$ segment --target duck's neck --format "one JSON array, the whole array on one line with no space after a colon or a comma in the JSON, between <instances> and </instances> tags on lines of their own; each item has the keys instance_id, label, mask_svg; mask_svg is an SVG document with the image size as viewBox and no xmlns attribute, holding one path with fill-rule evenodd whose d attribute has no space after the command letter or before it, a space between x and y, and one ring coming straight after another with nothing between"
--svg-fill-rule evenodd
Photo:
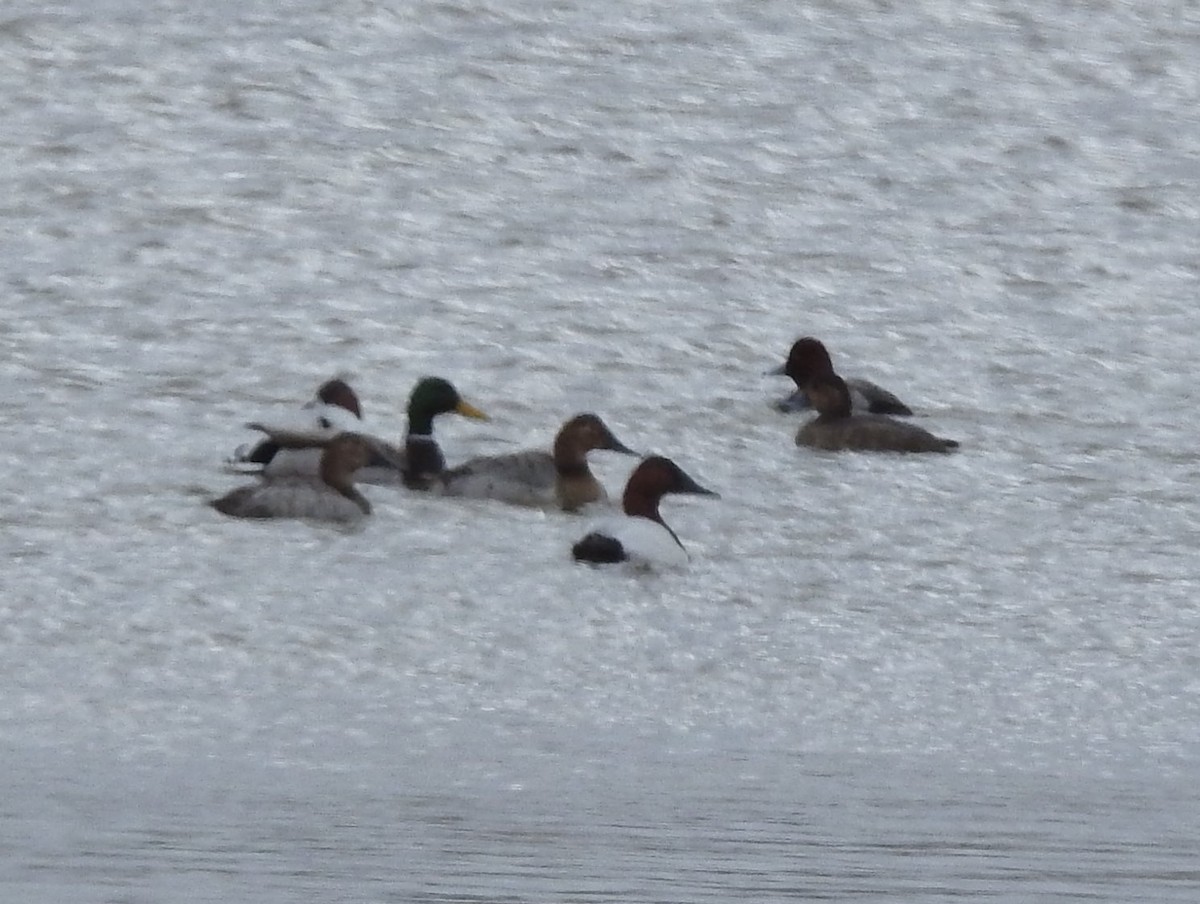
<instances>
[{"instance_id":1,"label":"duck's neck","mask_svg":"<svg viewBox=\"0 0 1200 904\"><path fill-rule=\"evenodd\" d=\"M591 478L592 476L586 456L586 451L579 448L576 444L559 439L554 443L553 456L556 473L562 478Z\"/></svg>"},{"instance_id":2,"label":"duck's neck","mask_svg":"<svg viewBox=\"0 0 1200 904\"><path fill-rule=\"evenodd\" d=\"M841 378L831 372L824 378L810 382L806 390L812 403L819 413L818 421L826 422L848 419L852 414L852 402L850 390Z\"/></svg>"},{"instance_id":3,"label":"duck's neck","mask_svg":"<svg viewBox=\"0 0 1200 904\"><path fill-rule=\"evenodd\" d=\"M623 501L623 507L626 514L633 517L644 517L657 523L669 534L677 545L682 549L683 545L671 527L662 519L658 506L658 500L652 500L643 496L631 497L627 496Z\"/></svg>"},{"instance_id":4,"label":"duck's neck","mask_svg":"<svg viewBox=\"0 0 1200 904\"><path fill-rule=\"evenodd\" d=\"M364 514L371 514L371 508L370 503L356 487L353 482L353 473L323 461L321 467L321 476L325 483L331 488L356 504Z\"/></svg>"},{"instance_id":5,"label":"duck's neck","mask_svg":"<svg viewBox=\"0 0 1200 904\"><path fill-rule=\"evenodd\" d=\"M428 489L433 479L445 470L445 460L443 454L431 435L422 435L412 430L411 425L405 446L405 457L406 467L402 477L405 485L414 489Z\"/></svg>"},{"instance_id":6,"label":"duck's neck","mask_svg":"<svg viewBox=\"0 0 1200 904\"><path fill-rule=\"evenodd\" d=\"M632 517L644 517L666 526L659 512L659 500L639 494L633 496L627 492L623 499L623 509L626 514Z\"/></svg>"},{"instance_id":7,"label":"duck's neck","mask_svg":"<svg viewBox=\"0 0 1200 904\"><path fill-rule=\"evenodd\" d=\"M581 474L563 474L560 470L556 475L555 489L558 502L563 510L569 512L577 511L586 505L603 499L605 495L602 487L586 467Z\"/></svg>"},{"instance_id":8,"label":"duck's neck","mask_svg":"<svg viewBox=\"0 0 1200 904\"><path fill-rule=\"evenodd\" d=\"M433 424L436 413L422 406L409 407L408 414L408 435L422 435L432 437L433 431Z\"/></svg>"},{"instance_id":9,"label":"duck's neck","mask_svg":"<svg viewBox=\"0 0 1200 904\"><path fill-rule=\"evenodd\" d=\"M626 515L633 517L644 517L657 523L669 534L677 545L683 550L683 545L676 534L662 518L659 509L660 499L642 492L630 493L628 485L623 497L622 506Z\"/></svg>"},{"instance_id":10,"label":"duck's neck","mask_svg":"<svg viewBox=\"0 0 1200 904\"><path fill-rule=\"evenodd\" d=\"M820 413L820 419L828 421L847 419L852 416L852 407L850 399L848 395L839 398L835 404L827 408Z\"/></svg>"}]
</instances>

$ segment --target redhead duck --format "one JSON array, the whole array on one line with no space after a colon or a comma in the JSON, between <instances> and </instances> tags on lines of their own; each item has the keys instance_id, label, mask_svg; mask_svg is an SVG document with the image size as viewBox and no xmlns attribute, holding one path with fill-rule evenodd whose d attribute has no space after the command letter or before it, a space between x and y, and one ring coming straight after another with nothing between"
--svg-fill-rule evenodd
<instances>
[{"instance_id":1,"label":"redhead duck","mask_svg":"<svg viewBox=\"0 0 1200 904\"><path fill-rule=\"evenodd\" d=\"M796 435L795 444L829 451L850 450L911 452L948 452L960 446L957 441L938 437L916 425L899 421L884 415L852 414L850 393L845 381L833 372L812 377L804 387L819 415L801 427Z\"/></svg>"},{"instance_id":2,"label":"redhead duck","mask_svg":"<svg viewBox=\"0 0 1200 904\"><path fill-rule=\"evenodd\" d=\"M279 476L291 474L316 475L321 450L314 448L282 448L268 436L258 442L239 446L227 462L235 470L245 473L259 472ZM314 397L302 407L304 411L311 414L312 420L309 429L332 436L341 431L362 431L362 412L358 396L343 377L335 377L319 385Z\"/></svg>"},{"instance_id":3,"label":"redhead duck","mask_svg":"<svg viewBox=\"0 0 1200 904\"><path fill-rule=\"evenodd\" d=\"M638 464L628 480L622 499L623 517L606 519L573 545L572 554L576 561L603 564L627 561L642 565L676 566L688 563L688 556L676 534L664 521L659 512L659 504L663 496L670 493L715 496L719 495L701 486L670 459L651 455Z\"/></svg>"},{"instance_id":4,"label":"redhead duck","mask_svg":"<svg viewBox=\"0 0 1200 904\"><path fill-rule=\"evenodd\" d=\"M601 418L587 412L571 418L558 431L552 451L532 450L503 455L477 457L442 473L435 482L445 495L493 499L517 505L556 507L568 512L575 512L587 504L607 499L604 488L591 472L586 455L591 450L607 450L632 455L637 454L619 441Z\"/></svg>"},{"instance_id":5,"label":"redhead duck","mask_svg":"<svg viewBox=\"0 0 1200 904\"><path fill-rule=\"evenodd\" d=\"M370 503L354 485L355 474L372 460L389 457L391 453L370 437L348 432L333 434L273 430L257 424L248 424L250 428L262 431L282 450L319 450L319 466L316 474L264 474L258 482L239 487L210 503L219 512L233 517L259 519L274 518L304 518L340 522L355 522L371 513Z\"/></svg>"},{"instance_id":6,"label":"redhead duck","mask_svg":"<svg viewBox=\"0 0 1200 904\"><path fill-rule=\"evenodd\" d=\"M812 337L802 337L794 343L784 364L768 373L775 375L787 375L796 383L797 389L790 395L773 403L773 407L783 413L810 409L814 407L804 387L810 378L834 372L829 352L823 343ZM893 394L874 383L864 379L850 379L845 381L851 394L852 411L863 413L912 416L912 410Z\"/></svg>"}]
</instances>

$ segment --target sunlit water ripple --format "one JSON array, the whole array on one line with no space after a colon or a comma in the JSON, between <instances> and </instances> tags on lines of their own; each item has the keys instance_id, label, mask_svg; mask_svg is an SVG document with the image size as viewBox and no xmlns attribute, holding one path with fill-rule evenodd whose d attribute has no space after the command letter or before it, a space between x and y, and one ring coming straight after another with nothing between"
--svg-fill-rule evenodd
<instances>
[{"instance_id":1,"label":"sunlit water ripple","mask_svg":"<svg viewBox=\"0 0 1200 904\"><path fill-rule=\"evenodd\" d=\"M1093 2L1024 9L981 2L636 4L301 2L290 5L13 1L0 14L5 303L1 323L0 648L9 682L0 700L0 755L12 787L0 810L3 897L28 901L295 900L452 901L1014 900L1194 901L1200 746L1195 405L1200 17L1191 5ZM449 458L547 443L567 415L596 410L631 447L670 455L723 498L669 501L663 508L694 558L687 571L647 574L574 567L567 553L580 519L368 488L377 513L362 530L228 521L203 504L237 482L220 468L250 417L285 415L335 371L351 372L376 425L399 437L406 393L420 374L445 374L494 420L438 422ZM801 332L822 336L848 374L873 377L918 407L918 422L964 444L951 458L812 454L793 447L796 423L765 404L788 387L765 375ZM615 490L632 462L597 453L597 472Z\"/></svg>"}]
</instances>

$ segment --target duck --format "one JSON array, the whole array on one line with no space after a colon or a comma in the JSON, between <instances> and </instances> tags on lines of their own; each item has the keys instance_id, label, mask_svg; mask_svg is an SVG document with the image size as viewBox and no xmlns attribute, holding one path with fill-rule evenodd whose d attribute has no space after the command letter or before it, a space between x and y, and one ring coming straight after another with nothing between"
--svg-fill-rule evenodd
<instances>
[{"instance_id":1,"label":"duck","mask_svg":"<svg viewBox=\"0 0 1200 904\"><path fill-rule=\"evenodd\" d=\"M441 473L436 482L441 493L450 496L497 500L511 504L561 509L566 512L577 512L588 504L607 501L607 492L588 467L587 453L593 450L607 450L629 455L638 454L621 442L599 416L591 412L573 416L560 427L551 451L531 450L502 455L476 457Z\"/></svg>"},{"instance_id":2,"label":"duck","mask_svg":"<svg viewBox=\"0 0 1200 904\"><path fill-rule=\"evenodd\" d=\"M659 505L663 496L669 494L685 494L718 497L717 493L700 485L672 460L662 456L648 456L639 463L629 477L622 498L623 516L608 519L596 525L572 547L572 555L575 561L593 564L628 562L647 567L673 567L687 564L689 557L679 538L660 516Z\"/></svg>"},{"instance_id":3,"label":"duck","mask_svg":"<svg viewBox=\"0 0 1200 904\"><path fill-rule=\"evenodd\" d=\"M792 345L786 362L768 373L772 375L787 375L796 383L797 389L790 395L771 403L776 410L787 413L814 409L805 387L806 382L813 376L834 372L831 358L825 345L818 339L806 336L799 339ZM907 416L913 415L913 410L891 392L866 379L852 378L845 381L851 394L852 411L862 413Z\"/></svg>"},{"instance_id":4,"label":"duck","mask_svg":"<svg viewBox=\"0 0 1200 904\"><path fill-rule=\"evenodd\" d=\"M253 422L246 427L262 432L282 450L319 450L319 464L316 474L263 474L258 481L236 488L209 503L214 509L228 516L248 519L301 518L344 523L358 522L373 512L370 503L354 484L356 473L374 459L389 456L390 452L371 437L346 431L336 433L277 430Z\"/></svg>"},{"instance_id":5,"label":"duck","mask_svg":"<svg viewBox=\"0 0 1200 904\"><path fill-rule=\"evenodd\" d=\"M360 428L352 431L370 439L371 458L358 472L357 483L380 485L403 485L418 489L428 489L434 479L445 467L445 459L433 436L433 419L444 413L457 413L469 418L487 420L488 416L475 406L465 401L451 382L441 377L422 377L416 384L410 394L407 406L408 425L405 443L400 448ZM266 427L267 437L255 447L264 450L253 455L253 460L260 460L256 472L263 476L280 477L298 476L311 478L318 473L321 451L313 445L305 447L281 447L273 438L290 431L282 428ZM317 418L305 433L314 443L319 438L331 439L343 431L347 416L361 417L361 407L358 414L336 402L311 403L318 411ZM233 468L244 474L252 458L248 456Z\"/></svg>"},{"instance_id":6,"label":"duck","mask_svg":"<svg viewBox=\"0 0 1200 904\"><path fill-rule=\"evenodd\" d=\"M317 473L322 450L314 447L284 449L268 436L256 442L244 444L236 449L227 461L230 469L242 473L267 473L275 476L298 475L313 475ZM310 413L312 418L309 429L326 435L331 438L341 431L362 432L362 410L359 398L345 377L338 376L325 381L318 388L313 398L302 407L304 411Z\"/></svg>"},{"instance_id":7,"label":"duck","mask_svg":"<svg viewBox=\"0 0 1200 904\"><path fill-rule=\"evenodd\" d=\"M481 410L463 399L456 388L449 381L439 377L424 377L418 381L410 396L407 408L407 429L404 446L401 455L372 459L360 480L367 483L394 483L398 481L410 489L429 490L434 488L438 478L446 468L445 458L433 435L434 419L440 414L455 413L468 418L486 421L490 418Z\"/></svg>"},{"instance_id":8,"label":"duck","mask_svg":"<svg viewBox=\"0 0 1200 904\"><path fill-rule=\"evenodd\" d=\"M828 451L859 450L863 451L926 452L948 453L959 447L959 441L939 437L916 425L900 421L885 415L853 414L850 391L845 381L834 372L812 376L805 385L805 391L819 414L799 428L795 440L796 444Z\"/></svg>"}]
</instances>

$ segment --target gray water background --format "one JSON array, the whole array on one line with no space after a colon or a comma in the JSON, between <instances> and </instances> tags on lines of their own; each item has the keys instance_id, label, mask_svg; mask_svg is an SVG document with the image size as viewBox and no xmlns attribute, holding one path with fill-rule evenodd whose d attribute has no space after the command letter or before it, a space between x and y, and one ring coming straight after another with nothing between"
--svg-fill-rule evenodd
<instances>
[{"instance_id":1,"label":"gray water background","mask_svg":"<svg viewBox=\"0 0 1200 904\"><path fill-rule=\"evenodd\" d=\"M16 902L315 901L1196 901L1200 896L1196 366L1200 217L1200 10L1195 3L539 2L6 2L0 10L0 418L0 654L5 676L0 702L0 898ZM447 375L494 420L438 422L449 459L545 444L569 414L597 410L629 446L670 455L723 499L668 502L664 511L694 557L689 570L659 575L595 572L568 560L579 519L373 489L374 519L361 531L225 520L203 504L239 481L220 470L249 417L285 416L334 371L351 373L378 430L399 437L407 391L423 373ZM875 378L918 408L918 422L964 443L954 458L811 454L791 444L797 422L766 407L786 386L762 374L805 332L825 339L844 373ZM632 462L600 453L596 470L617 490Z\"/></svg>"}]
</instances>

